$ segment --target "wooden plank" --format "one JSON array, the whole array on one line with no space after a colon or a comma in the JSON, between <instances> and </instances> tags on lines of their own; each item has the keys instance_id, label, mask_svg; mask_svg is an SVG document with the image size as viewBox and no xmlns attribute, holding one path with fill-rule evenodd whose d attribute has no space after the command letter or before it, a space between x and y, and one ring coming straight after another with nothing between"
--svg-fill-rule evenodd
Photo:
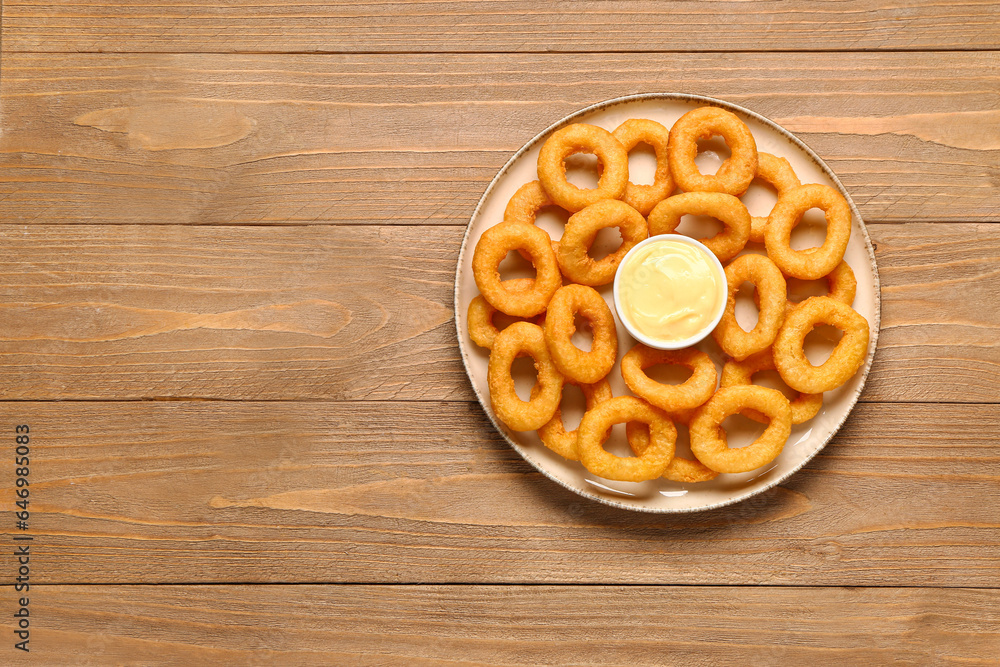
<instances>
[{"instance_id":1,"label":"wooden plank","mask_svg":"<svg viewBox=\"0 0 1000 667\"><path fill-rule=\"evenodd\" d=\"M455 339L453 319L454 273L463 230L457 227L337 227L40 226L0 225L0 275L4 276L3 330L0 334L0 398L8 400L198 398L237 400L337 399L473 400ZM871 225L883 283L883 331L864 401L1000 402L1000 350L994 345L1000 313L983 305L997 302L1000 292L994 273L1000 250L1000 226L961 224Z\"/></svg>"},{"instance_id":2,"label":"wooden plank","mask_svg":"<svg viewBox=\"0 0 1000 667\"><path fill-rule=\"evenodd\" d=\"M8 0L4 1L4 45L10 51L78 52L82 51L255 52L308 51L326 52L601 51L709 51L935 49L983 49L1000 47L996 5L986 0L888 3L863 1L761 2L748 5L721 1L660 3L649 0L610 3L593 0L569 3L420 1L365 3L307 3L300 0L279 0L221 3L214 0L131 0L127 5L111 2Z\"/></svg>"},{"instance_id":3,"label":"wooden plank","mask_svg":"<svg viewBox=\"0 0 1000 667\"><path fill-rule=\"evenodd\" d=\"M456 663L483 665L663 665L665 655L675 664L886 664L993 664L1000 648L1000 593L995 590L686 587L488 586L44 586L32 589L30 656L5 646L7 664L77 665L81 659L96 663L217 664L279 663L302 665L452 665ZM7 614L1 627L8 638L13 628Z\"/></svg>"},{"instance_id":4,"label":"wooden plank","mask_svg":"<svg viewBox=\"0 0 1000 667\"><path fill-rule=\"evenodd\" d=\"M516 149L555 120L591 103L621 95L652 91L691 91L734 101L777 120L812 146L841 177L867 221L998 221L1000 214L1000 116L996 104L998 52L977 53L881 53L759 54L722 63L716 54L448 55L70 55L6 54L1 87L4 131L0 139L0 219L29 223L292 224L464 224L493 175Z\"/></svg>"},{"instance_id":5,"label":"wooden plank","mask_svg":"<svg viewBox=\"0 0 1000 667\"><path fill-rule=\"evenodd\" d=\"M0 394L4 399L201 397L233 399L350 398L468 399L470 395L455 340L452 297L461 228L249 227L122 226L0 227L0 271L5 272L3 310L8 322L0 338L0 363L6 375Z\"/></svg>"},{"instance_id":6,"label":"wooden plank","mask_svg":"<svg viewBox=\"0 0 1000 667\"><path fill-rule=\"evenodd\" d=\"M1000 315L981 316L973 313L987 309L984 304L998 303L1000 284L996 277L996 262L986 257L1000 249L993 225L872 225L869 229L878 248L876 252L882 288L882 324L876 357L866 388L867 400L915 400L957 402L996 399L984 397L993 393L985 388L1000 382L1000 352L996 345ZM961 339L961 349L944 361L938 351L952 346Z\"/></svg>"},{"instance_id":7,"label":"wooden plank","mask_svg":"<svg viewBox=\"0 0 1000 667\"><path fill-rule=\"evenodd\" d=\"M991 499L1000 492L996 447L1000 434L996 405L861 404L821 455L779 487L734 506L692 515L653 515L623 511L578 497L534 471L492 429L478 405L469 403L249 403L159 402L151 403L8 403L0 432L13 434L14 423L30 425L32 583L397 582L834 585L994 586L1000 576L1000 528ZM0 520L13 528L13 465L0 471Z\"/></svg>"}]
</instances>

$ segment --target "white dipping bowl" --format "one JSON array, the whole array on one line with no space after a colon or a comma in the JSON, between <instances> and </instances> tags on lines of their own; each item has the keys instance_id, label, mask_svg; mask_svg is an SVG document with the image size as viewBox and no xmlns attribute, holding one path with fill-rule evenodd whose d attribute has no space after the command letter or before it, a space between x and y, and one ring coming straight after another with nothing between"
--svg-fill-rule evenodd
<instances>
[{"instance_id":1,"label":"white dipping bowl","mask_svg":"<svg viewBox=\"0 0 1000 667\"><path fill-rule=\"evenodd\" d=\"M618 318L632 337L651 348L666 350L676 350L686 348L696 344L708 336L716 327L725 311L728 292L727 281L724 268L714 253L698 240L679 234L661 234L642 241L629 250L622 260L616 273L613 285L613 299ZM637 330L622 307L620 301L620 281L624 268L637 251L649 245L665 241L678 242L694 247L705 255L717 274L722 292L717 311L707 325L693 336L682 340L667 342L648 337Z\"/></svg>"}]
</instances>

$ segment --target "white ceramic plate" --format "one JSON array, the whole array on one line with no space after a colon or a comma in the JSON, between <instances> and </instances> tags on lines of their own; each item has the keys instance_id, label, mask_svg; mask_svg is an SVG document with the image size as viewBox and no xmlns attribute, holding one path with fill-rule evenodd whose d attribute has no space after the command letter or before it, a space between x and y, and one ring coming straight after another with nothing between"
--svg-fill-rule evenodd
<instances>
[{"instance_id":1,"label":"white ceramic plate","mask_svg":"<svg viewBox=\"0 0 1000 667\"><path fill-rule=\"evenodd\" d=\"M776 485L800 469L830 440L848 416L862 390L875 352L880 318L879 282L874 254L865 226L849 194L826 164L795 136L761 115L721 100L686 94L646 94L612 99L583 109L556 122L522 147L496 175L477 206L468 225L457 267L455 301L458 338L465 366L476 395L494 425L521 456L547 477L584 497L625 509L662 513L707 510L743 500ZM788 159L802 183L822 183L838 189L850 202L854 225L845 258L856 274L858 286L854 307L871 325L870 347L863 368L845 385L824 395L824 406L816 417L794 428L782 454L769 466L744 474L723 474L708 483L684 484L660 479L641 483L611 482L587 472L580 463L568 461L545 448L535 432L513 432L497 420L491 409L487 385L488 353L469 340L466 315L470 301L478 294L471 268L472 252L484 231L502 220L507 201L520 186L537 178L536 161L541 144L555 130L570 123L583 122L613 130L628 118L649 118L670 127L683 113L703 105L715 105L733 111L748 124L760 150ZM819 245L824 237L822 212L809 211L793 237L793 248ZM738 415L724 421L731 447L749 444L765 427ZM596 157L574 155L567 163L570 181L584 187L596 184ZM635 150L630 156L630 181L650 184L655 166L653 151ZM755 183L743 198L752 215L766 215L776 198L773 192ZM697 162L702 172L712 174L724 158L725 143L715 137L699 155ZM582 396L574 386L566 390L562 406L567 429L575 428L583 413ZM515 380L519 395L526 400L533 379L530 359L515 362ZM501 266L504 278L531 277L530 266L512 252ZM699 237L712 236L712 223L688 216L677 231ZM543 210L537 223L558 240L565 218ZM821 363L832 347L832 342L808 338L807 354L813 363ZM752 328L756 315L749 297L738 300L737 319L746 328ZM606 448L613 453L629 455L622 425L617 425ZM619 242L612 230L599 233L595 253L611 251ZM628 394L617 363L608 376L615 396ZM792 298L821 293L817 285L789 283ZM618 321L619 358L636 343ZM724 356L711 338L698 345L721 366ZM678 454L688 453L686 428L679 425ZM774 378L763 372L754 382L778 388ZM611 284L600 289L614 312ZM662 381L682 381L668 369L661 376ZM589 336L579 333L577 342L587 350ZM763 247L750 243L746 252L763 252Z\"/></svg>"}]
</instances>

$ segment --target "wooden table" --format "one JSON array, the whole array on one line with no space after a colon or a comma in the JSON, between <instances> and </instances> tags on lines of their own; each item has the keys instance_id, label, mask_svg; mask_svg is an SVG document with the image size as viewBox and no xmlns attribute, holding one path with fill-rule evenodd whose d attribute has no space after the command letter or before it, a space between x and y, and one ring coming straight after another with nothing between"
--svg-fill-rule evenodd
<instances>
[{"instance_id":1,"label":"wooden table","mask_svg":"<svg viewBox=\"0 0 1000 667\"><path fill-rule=\"evenodd\" d=\"M997 664L1000 653L1000 345L1000 10L993 0L922 2L384 2L137 0L130 3L5 0L2 6L0 220L0 434L4 555L30 536L30 655L13 648L20 594L3 585L1 664L521 664ZM533 471L491 429L465 378L455 337L452 292L458 247L472 209L495 172L524 141L564 114L602 99L646 91L698 92L746 105L796 132L830 164L854 196L875 243L883 288L883 323L876 360L861 402L834 442L786 484L736 506L695 515L657 516L619 511L578 498ZM29 530L15 529L15 425L31 426ZM16 556L4 556L5 583L17 573Z\"/></svg>"}]
</instances>

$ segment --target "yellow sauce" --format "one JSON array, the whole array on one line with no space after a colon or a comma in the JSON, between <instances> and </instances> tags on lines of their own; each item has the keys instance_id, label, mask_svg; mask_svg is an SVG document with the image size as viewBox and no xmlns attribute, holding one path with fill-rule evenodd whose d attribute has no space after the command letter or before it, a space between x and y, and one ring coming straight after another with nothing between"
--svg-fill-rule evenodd
<instances>
[{"instance_id":1,"label":"yellow sauce","mask_svg":"<svg viewBox=\"0 0 1000 667\"><path fill-rule=\"evenodd\" d=\"M619 302L624 312L620 314L640 333L651 339L665 343L679 342L702 332L720 312L726 297L725 283L711 259L701 249L679 241L665 240L646 245L634 253L619 269Z\"/></svg>"}]
</instances>

